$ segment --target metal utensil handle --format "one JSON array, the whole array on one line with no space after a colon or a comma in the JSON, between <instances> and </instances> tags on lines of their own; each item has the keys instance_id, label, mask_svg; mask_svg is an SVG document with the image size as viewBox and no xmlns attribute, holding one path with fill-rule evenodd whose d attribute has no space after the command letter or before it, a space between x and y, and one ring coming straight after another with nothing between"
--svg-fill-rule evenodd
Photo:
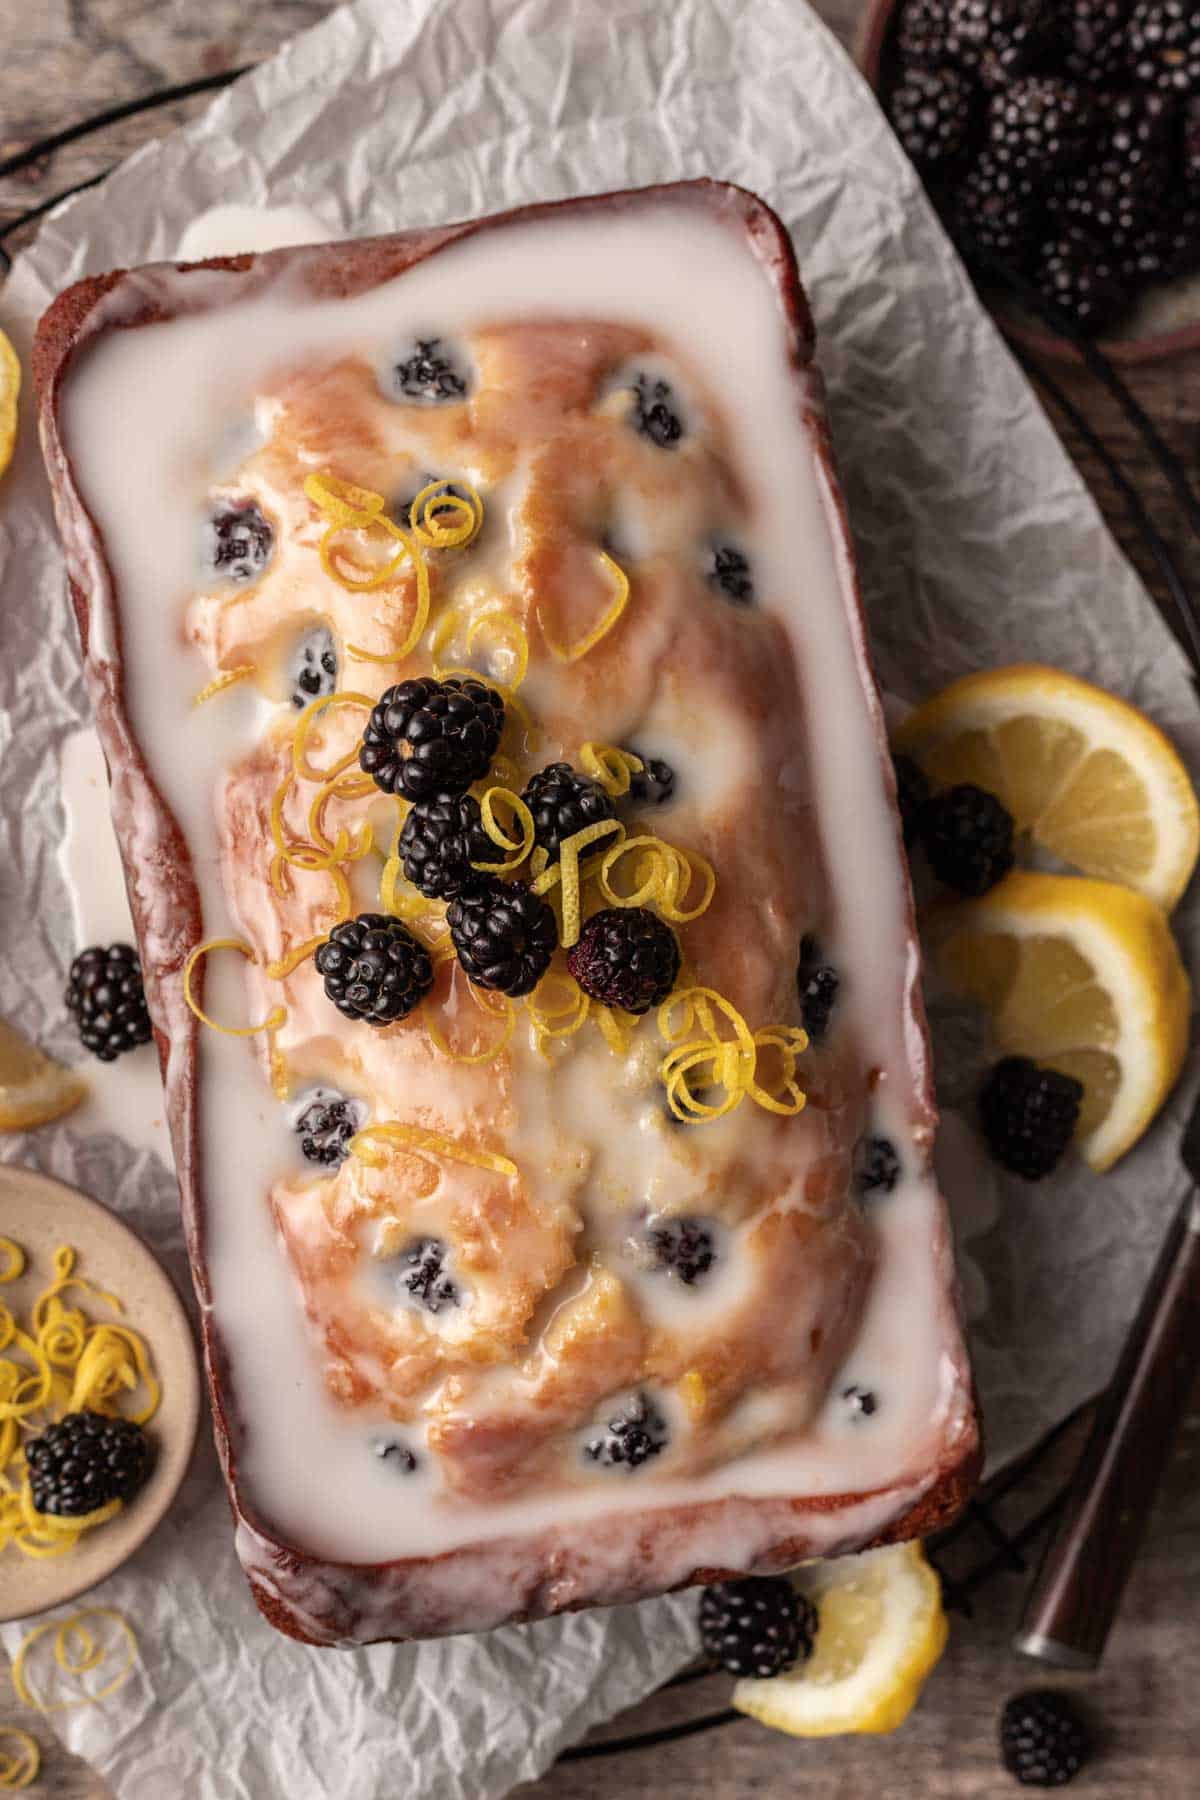
<instances>
[{"instance_id":1,"label":"metal utensil handle","mask_svg":"<svg viewBox=\"0 0 1200 1800\"><path fill-rule=\"evenodd\" d=\"M1200 1196L1193 1190L1185 1198L1171 1226L1110 1385L1102 1399L1066 1499L1064 1514L1036 1576L1014 1646L1019 1652L1062 1667L1093 1668L1099 1662L1165 1466L1200 1367Z\"/></svg>"}]
</instances>

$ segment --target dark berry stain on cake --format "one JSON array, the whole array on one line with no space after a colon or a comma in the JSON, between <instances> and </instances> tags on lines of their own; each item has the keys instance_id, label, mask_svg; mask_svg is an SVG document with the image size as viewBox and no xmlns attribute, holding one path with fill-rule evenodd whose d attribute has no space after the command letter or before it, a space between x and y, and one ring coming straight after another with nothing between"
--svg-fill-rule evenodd
<instances>
[{"instance_id":1,"label":"dark berry stain on cake","mask_svg":"<svg viewBox=\"0 0 1200 1800\"><path fill-rule=\"evenodd\" d=\"M90 947L81 952L72 963L64 1002L76 1021L82 1046L103 1061L113 1061L120 1055L150 1040L152 1029L145 998L141 968L136 952L129 944L119 943L106 947Z\"/></svg>"},{"instance_id":2,"label":"dark berry stain on cake","mask_svg":"<svg viewBox=\"0 0 1200 1800\"><path fill-rule=\"evenodd\" d=\"M877 1412L879 1404L876 1393L857 1384L851 1384L842 1391L842 1399L852 1419L869 1418Z\"/></svg>"},{"instance_id":3,"label":"dark berry stain on cake","mask_svg":"<svg viewBox=\"0 0 1200 1800\"><path fill-rule=\"evenodd\" d=\"M418 1459L415 1453L406 1445L396 1439L376 1439L372 1446L375 1455L391 1472L401 1475L414 1474L418 1467Z\"/></svg>"},{"instance_id":4,"label":"dark berry stain on cake","mask_svg":"<svg viewBox=\"0 0 1200 1800\"><path fill-rule=\"evenodd\" d=\"M315 699L325 697L336 691L338 666L333 636L327 628L319 627L310 632L301 640L294 657L291 670L292 704L301 710Z\"/></svg>"},{"instance_id":5,"label":"dark berry stain on cake","mask_svg":"<svg viewBox=\"0 0 1200 1800\"><path fill-rule=\"evenodd\" d=\"M634 383L632 417L636 429L660 449L673 449L683 436L683 427L672 387L664 380L654 378L639 372Z\"/></svg>"},{"instance_id":6,"label":"dark berry stain on cake","mask_svg":"<svg viewBox=\"0 0 1200 1800\"><path fill-rule=\"evenodd\" d=\"M208 561L217 574L226 579L238 582L250 582L262 573L270 559L274 542L274 530L256 502L231 502L217 507L210 516L208 531Z\"/></svg>"},{"instance_id":7,"label":"dark berry stain on cake","mask_svg":"<svg viewBox=\"0 0 1200 1800\"><path fill-rule=\"evenodd\" d=\"M444 1307L455 1307L461 1302L458 1286L446 1271L449 1249L441 1239L426 1237L416 1241L400 1255L397 1276L398 1283L429 1312L435 1315Z\"/></svg>"},{"instance_id":8,"label":"dark berry stain on cake","mask_svg":"<svg viewBox=\"0 0 1200 1800\"><path fill-rule=\"evenodd\" d=\"M868 1136L860 1140L855 1157L855 1173L858 1190L864 1196L892 1193L900 1177L902 1165L893 1141L881 1136Z\"/></svg>"},{"instance_id":9,"label":"dark berry stain on cake","mask_svg":"<svg viewBox=\"0 0 1200 1800\"><path fill-rule=\"evenodd\" d=\"M742 551L733 545L722 543L714 547L707 575L710 585L717 589L732 603L744 606L751 605L755 596L751 567L748 559Z\"/></svg>"},{"instance_id":10,"label":"dark berry stain on cake","mask_svg":"<svg viewBox=\"0 0 1200 1800\"><path fill-rule=\"evenodd\" d=\"M820 1044L827 1034L840 987L840 977L837 971L823 956L819 942L815 936L806 934L801 943L797 980L803 1026L813 1044Z\"/></svg>"},{"instance_id":11,"label":"dark berry stain on cake","mask_svg":"<svg viewBox=\"0 0 1200 1800\"><path fill-rule=\"evenodd\" d=\"M433 985L433 967L427 950L399 920L386 914L363 914L334 926L328 938L315 952L315 966L323 978L326 995L346 1018L381 1027L405 1018L418 1005Z\"/></svg>"},{"instance_id":12,"label":"dark berry stain on cake","mask_svg":"<svg viewBox=\"0 0 1200 1800\"><path fill-rule=\"evenodd\" d=\"M444 351L442 338L435 337L417 341L411 354L394 367L394 383L397 394L406 400L437 404L460 401L465 397L468 383L451 356Z\"/></svg>"},{"instance_id":13,"label":"dark berry stain on cake","mask_svg":"<svg viewBox=\"0 0 1200 1800\"><path fill-rule=\"evenodd\" d=\"M681 1216L656 1220L646 1230L646 1242L654 1260L653 1267L674 1277L691 1287L709 1273L716 1259L713 1231L700 1220L692 1217Z\"/></svg>"},{"instance_id":14,"label":"dark berry stain on cake","mask_svg":"<svg viewBox=\"0 0 1200 1800\"><path fill-rule=\"evenodd\" d=\"M359 752L359 764L383 791L417 801L462 794L476 780L485 775L499 744L505 716L504 699L486 683L473 679L420 677L404 681L386 690L370 714Z\"/></svg>"},{"instance_id":15,"label":"dark berry stain on cake","mask_svg":"<svg viewBox=\"0 0 1200 1800\"><path fill-rule=\"evenodd\" d=\"M665 760L648 757L634 747L628 746L629 753L639 757L643 765L640 771L631 772L628 796L632 803L659 806L667 804L674 797L676 784L676 772Z\"/></svg>"},{"instance_id":16,"label":"dark berry stain on cake","mask_svg":"<svg viewBox=\"0 0 1200 1800\"><path fill-rule=\"evenodd\" d=\"M302 1154L307 1160L324 1167L336 1167L348 1157L350 1140L360 1128L365 1111L362 1105L331 1089L318 1089L303 1104L295 1118L294 1125Z\"/></svg>"},{"instance_id":17,"label":"dark berry stain on cake","mask_svg":"<svg viewBox=\"0 0 1200 1800\"><path fill-rule=\"evenodd\" d=\"M621 1467L632 1471L662 1451L668 1441L669 1433L667 1423L644 1393L638 1393L614 1416L608 1419L602 1431L585 1442L584 1454L600 1467Z\"/></svg>"}]
</instances>

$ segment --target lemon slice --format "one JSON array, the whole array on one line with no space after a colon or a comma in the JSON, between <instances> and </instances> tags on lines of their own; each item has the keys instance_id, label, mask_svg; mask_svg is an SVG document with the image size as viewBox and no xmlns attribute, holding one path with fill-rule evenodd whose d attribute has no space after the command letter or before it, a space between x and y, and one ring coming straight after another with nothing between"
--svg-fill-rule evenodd
<instances>
[{"instance_id":1,"label":"lemon slice","mask_svg":"<svg viewBox=\"0 0 1200 1800\"><path fill-rule=\"evenodd\" d=\"M763 1723L796 1736L815 1737L851 1733L887 1733L901 1725L918 1699L924 1682L940 1657L948 1634L939 1581L919 1543L909 1543L806 1566L792 1576L793 1584L816 1605L819 1620L813 1656L794 1670L770 1679L742 1679L735 1685L733 1706Z\"/></svg>"},{"instance_id":2,"label":"lemon slice","mask_svg":"<svg viewBox=\"0 0 1200 1800\"><path fill-rule=\"evenodd\" d=\"M1115 884L1076 877L1016 871L981 899L938 908L928 921L931 953L939 977L954 993L976 999L988 1010L997 1047L1004 1054L1021 1054L1078 1079L1086 1090L1075 1137L1080 1153L1097 1173L1107 1169L1141 1137L1177 1078L1188 1044L1190 989L1171 930L1162 911L1143 895Z\"/></svg>"},{"instance_id":3,"label":"lemon slice","mask_svg":"<svg viewBox=\"0 0 1200 1800\"><path fill-rule=\"evenodd\" d=\"M9 338L0 330L0 477L4 474L12 458L17 428L17 405L21 382L21 366Z\"/></svg>"},{"instance_id":4,"label":"lemon slice","mask_svg":"<svg viewBox=\"0 0 1200 1800\"><path fill-rule=\"evenodd\" d=\"M86 1084L72 1072L48 1057L5 1022L0 1021L0 1130L15 1131L39 1126L62 1116L79 1104L87 1092Z\"/></svg>"},{"instance_id":5,"label":"lemon slice","mask_svg":"<svg viewBox=\"0 0 1200 1800\"><path fill-rule=\"evenodd\" d=\"M1188 883L1200 848L1200 811L1188 773L1170 742L1151 721L1129 704L1074 676L1042 665L1019 665L964 677L910 715L895 735L895 748L914 757L938 786L970 781L995 794L1011 812L1018 830L1068 865L1085 873L1133 887L1170 910Z\"/></svg>"}]
</instances>

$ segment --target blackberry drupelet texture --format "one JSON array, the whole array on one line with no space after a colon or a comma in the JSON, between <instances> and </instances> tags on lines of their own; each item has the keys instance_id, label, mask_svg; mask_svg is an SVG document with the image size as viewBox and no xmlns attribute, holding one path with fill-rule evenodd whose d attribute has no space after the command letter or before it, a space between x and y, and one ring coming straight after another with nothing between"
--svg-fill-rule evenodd
<instances>
[{"instance_id":1,"label":"blackberry drupelet texture","mask_svg":"<svg viewBox=\"0 0 1200 1800\"><path fill-rule=\"evenodd\" d=\"M393 376L397 395L407 400L436 404L463 400L467 391L467 382L450 357L440 351L441 338L435 337L427 340L417 340L413 351L406 359L395 365Z\"/></svg>"},{"instance_id":2,"label":"blackberry drupelet texture","mask_svg":"<svg viewBox=\"0 0 1200 1800\"><path fill-rule=\"evenodd\" d=\"M345 1017L381 1028L408 1017L433 986L433 968L428 952L402 922L390 915L367 913L335 925L315 955L315 966L324 979L325 993Z\"/></svg>"},{"instance_id":3,"label":"blackberry drupelet texture","mask_svg":"<svg viewBox=\"0 0 1200 1800\"><path fill-rule=\"evenodd\" d=\"M1089 335L1102 331L1127 309L1131 296L1124 268L1096 236L1078 227L1070 226L1045 244L1034 277L1045 298L1065 313Z\"/></svg>"},{"instance_id":4,"label":"blackberry drupelet texture","mask_svg":"<svg viewBox=\"0 0 1200 1800\"><path fill-rule=\"evenodd\" d=\"M673 449L683 435L683 425L676 406L673 390L667 382L639 373L634 382L632 418L636 429L660 449Z\"/></svg>"},{"instance_id":5,"label":"blackberry drupelet texture","mask_svg":"<svg viewBox=\"0 0 1200 1800\"><path fill-rule=\"evenodd\" d=\"M751 566L744 552L731 544L721 544L714 547L707 577L709 584L717 589L733 604L746 606L752 604L755 596Z\"/></svg>"},{"instance_id":6,"label":"blackberry drupelet texture","mask_svg":"<svg viewBox=\"0 0 1200 1800\"><path fill-rule=\"evenodd\" d=\"M145 998L142 973L136 952L129 944L119 943L106 947L90 947L81 952L72 963L64 1002L76 1021L82 1045L103 1061L113 1061L120 1055L151 1039L152 1029Z\"/></svg>"},{"instance_id":7,"label":"blackberry drupelet texture","mask_svg":"<svg viewBox=\"0 0 1200 1800\"><path fill-rule=\"evenodd\" d=\"M338 670L336 651L332 634L327 628L319 627L305 635L298 645L291 665L292 705L298 709L303 709L315 699L330 695L336 690Z\"/></svg>"},{"instance_id":8,"label":"blackberry drupelet texture","mask_svg":"<svg viewBox=\"0 0 1200 1800\"><path fill-rule=\"evenodd\" d=\"M401 1254L400 1285L430 1313L436 1315L444 1306L458 1306L460 1298L457 1285L445 1268L449 1254L448 1247L441 1239L426 1237L418 1240Z\"/></svg>"},{"instance_id":9,"label":"blackberry drupelet texture","mask_svg":"<svg viewBox=\"0 0 1200 1800\"><path fill-rule=\"evenodd\" d=\"M1000 166L1011 168L1016 174L1040 181L1079 162L1088 146L1089 135L1095 123L1095 105L1089 93L1080 86L1054 77L1026 76L995 95L990 105L988 125L989 153Z\"/></svg>"},{"instance_id":10,"label":"blackberry drupelet texture","mask_svg":"<svg viewBox=\"0 0 1200 1800\"><path fill-rule=\"evenodd\" d=\"M716 1260L713 1233L701 1220L687 1216L663 1216L651 1222L646 1231L646 1243L654 1259L654 1268L676 1277L687 1286L692 1286L707 1274Z\"/></svg>"},{"instance_id":11,"label":"blackberry drupelet texture","mask_svg":"<svg viewBox=\"0 0 1200 1800\"><path fill-rule=\"evenodd\" d=\"M1058 0L948 0L948 43L953 58L976 73L985 86L1000 89L1036 67L1047 53L1056 35Z\"/></svg>"},{"instance_id":12,"label":"blackberry drupelet texture","mask_svg":"<svg viewBox=\"0 0 1200 1800\"><path fill-rule=\"evenodd\" d=\"M675 932L648 909L614 907L602 910L588 920L567 956L567 969L585 993L601 1004L640 1015L667 998L674 985L682 958Z\"/></svg>"},{"instance_id":13,"label":"blackberry drupelet texture","mask_svg":"<svg viewBox=\"0 0 1200 1800\"><path fill-rule=\"evenodd\" d=\"M273 527L255 501L221 503L212 511L208 526L207 557L214 571L222 578L242 583L252 581L262 573L270 559L274 541Z\"/></svg>"},{"instance_id":14,"label":"blackberry drupelet texture","mask_svg":"<svg viewBox=\"0 0 1200 1800\"><path fill-rule=\"evenodd\" d=\"M360 1127L364 1107L333 1090L317 1090L295 1118L294 1129L300 1140L301 1151L306 1160L328 1168L339 1165L349 1155L349 1142Z\"/></svg>"},{"instance_id":15,"label":"blackberry drupelet texture","mask_svg":"<svg viewBox=\"0 0 1200 1800\"><path fill-rule=\"evenodd\" d=\"M977 159L958 186L954 202L955 232L969 258L973 249L1022 269L1029 265L1035 253L1044 215L1042 192L1028 176L998 162L988 151Z\"/></svg>"},{"instance_id":16,"label":"blackberry drupelet texture","mask_svg":"<svg viewBox=\"0 0 1200 1800\"><path fill-rule=\"evenodd\" d=\"M446 915L458 960L471 980L480 986L503 992L514 998L531 992L548 967L557 944L557 927L553 910L521 882L508 883L496 877L487 877L452 900Z\"/></svg>"},{"instance_id":17,"label":"blackberry drupelet texture","mask_svg":"<svg viewBox=\"0 0 1200 1800\"><path fill-rule=\"evenodd\" d=\"M536 845L545 850L551 863L558 860L562 841L588 826L616 816L613 800L598 782L574 769L567 762L554 762L536 773L526 785L521 796L533 817Z\"/></svg>"},{"instance_id":18,"label":"blackberry drupelet texture","mask_svg":"<svg viewBox=\"0 0 1200 1800\"><path fill-rule=\"evenodd\" d=\"M885 1194L893 1191L901 1175L902 1167L898 1152L891 1140L881 1136L866 1136L859 1141L855 1156L855 1175L857 1188L863 1196Z\"/></svg>"},{"instance_id":19,"label":"blackberry drupelet texture","mask_svg":"<svg viewBox=\"0 0 1200 1800\"><path fill-rule=\"evenodd\" d=\"M699 1615L701 1638L705 1652L727 1672L739 1677L769 1679L811 1657L818 1628L817 1609L783 1577L750 1578L711 1585L702 1591Z\"/></svg>"},{"instance_id":20,"label":"blackberry drupelet texture","mask_svg":"<svg viewBox=\"0 0 1200 1800\"><path fill-rule=\"evenodd\" d=\"M1140 0L1131 14L1128 35L1129 69L1135 81L1167 94L1186 95L1200 92L1200 9L1193 0Z\"/></svg>"},{"instance_id":21,"label":"blackberry drupelet texture","mask_svg":"<svg viewBox=\"0 0 1200 1800\"><path fill-rule=\"evenodd\" d=\"M1069 1146L1079 1118L1084 1089L1076 1079L1053 1070L1042 1068L1026 1057L1009 1056L997 1063L987 1076L979 1095L979 1114L983 1134L993 1158L1005 1168L1029 1181L1041 1180L1056 1168Z\"/></svg>"},{"instance_id":22,"label":"blackberry drupelet texture","mask_svg":"<svg viewBox=\"0 0 1200 1800\"><path fill-rule=\"evenodd\" d=\"M949 27L949 0L908 0L901 7L897 32L897 47L904 64L942 65L953 55Z\"/></svg>"},{"instance_id":23,"label":"blackberry drupelet texture","mask_svg":"<svg viewBox=\"0 0 1200 1800\"><path fill-rule=\"evenodd\" d=\"M1118 82L1124 77L1127 58L1126 31L1134 0L1069 0L1064 10L1065 66L1073 78L1098 87Z\"/></svg>"},{"instance_id":24,"label":"blackberry drupelet texture","mask_svg":"<svg viewBox=\"0 0 1200 1800\"><path fill-rule=\"evenodd\" d=\"M1003 1709L999 1733L1001 1755L1005 1768L1022 1785L1047 1788L1067 1785L1082 1768L1090 1752L1090 1736L1082 1719L1068 1695L1050 1690L1025 1692L1010 1699Z\"/></svg>"},{"instance_id":25,"label":"blackberry drupelet texture","mask_svg":"<svg viewBox=\"0 0 1200 1800\"><path fill-rule=\"evenodd\" d=\"M132 1421L87 1410L70 1413L24 1445L33 1505L38 1512L67 1518L82 1517L116 1499L126 1499L142 1484L149 1467L149 1449L144 1430Z\"/></svg>"},{"instance_id":26,"label":"blackberry drupelet texture","mask_svg":"<svg viewBox=\"0 0 1200 1800\"><path fill-rule=\"evenodd\" d=\"M399 847L405 877L429 898L452 899L479 880L484 871L476 870L472 864L501 861L504 853L485 832L478 802L468 793L455 798L445 796L413 804L400 834Z\"/></svg>"},{"instance_id":27,"label":"blackberry drupelet texture","mask_svg":"<svg viewBox=\"0 0 1200 1800\"><path fill-rule=\"evenodd\" d=\"M584 1455L602 1467L620 1467L632 1471L663 1450L669 1439L668 1424L643 1392L631 1397L617 1414L608 1419L603 1430L585 1443Z\"/></svg>"},{"instance_id":28,"label":"blackberry drupelet texture","mask_svg":"<svg viewBox=\"0 0 1200 1800\"><path fill-rule=\"evenodd\" d=\"M628 799L635 804L649 804L657 806L666 804L674 797L676 778L675 770L662 759L651 758L630 746L630 753L639 756L643 764L642 770L631 773Z\"/></svg>"},{"instance_id":29,"label":"blackberry drupelet texture","mask_svg":"<svg viewBox=\"0 0 1200 1800\"><path fill-rule=\"evenodd\" d=\"M925 173L939 175L959 164L970 147L975 112L973 84L963 72L950 68L928 68L914 66L905 72L890 93L888 109L894 129L909 156Z\"/></svg>"},{"instance_id":30,"label":"blackberry drupelet texture","mask_svg":"<svg viewBox=\"0 0 1200 1800\"><path fill-rule=\"evenodd\" d=\"M996 797L970 783L962 783L935 796L921 812L920 838L932 871L941 882L966 896L979 897L996 884L1014 866L1014 829L1012 817Z\"/></svg>"},{"instance_id":31,"label":"blackberry drupelet texture","mask_svg":"<svg viewBox=\"0 0 1200 1800\"><path fill-rule=\"evenodd\" d=\"M462 794L474 782L486 774L499 743L505 716L504 701L495 689L476 679L420 677L403 682L387 690L372 709L359 752L360 766L383 791L417 801Z\"/></svg>"},{"instance_id":32,"label":"blackberry drupelet texture","mask_svg":"<svg viewBox=\"0 0 1200 1800\"><path fill-rule=\"evenodd\" d=\"M840 977L836 969L824 959L819 942L813 935L806 934L801 941L797 980L803 1026L813 1044L819 1044L826 1036L840 987Z\"/></svg>"}]
</instances>

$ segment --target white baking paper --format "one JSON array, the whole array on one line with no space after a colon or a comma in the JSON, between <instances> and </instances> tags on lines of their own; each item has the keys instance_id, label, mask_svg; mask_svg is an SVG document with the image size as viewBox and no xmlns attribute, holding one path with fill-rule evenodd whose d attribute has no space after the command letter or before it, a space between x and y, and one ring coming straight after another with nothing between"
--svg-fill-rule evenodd
<instances>
[{"instance_id":1,"label":"white baking paper","mask_svg":"<svg viewBox=\"0 0 1200 1800\"><path fill-rule=\"evenodd\" d=\"M703 174L731 179L763 193L789 225L812 297L881 679L908 701L977 666L1034 658L1060 663L1132 697L1169 731L1200 773L1200 718L1180 655L985 315L871 96L833 39L799 0L359 0L299 39L216 101L200 121L141 152L48 220L0 298L0 317L24 355L41 307L68 282L86 273L175 254L188 222L216 204L305 206L333 236L432 224L533 201ZM420 1794L430 1800L494 1796L545 1768L561 1748L662 1680L694 1649L693 1601L673 1599L427 1645L348 1652L305 1650L261 1623L234 1559L228 1514L207 1441L178 1505L138 1558L92 1597L135 1621L141 1649L135 1675L109 1701L53 1714L47 1723L104 1773L122 1800L326 1800ZM961 1193L976 1364L995 1461L1014 1453L1103 1383L1182 1181L1175 1152L1190 1079L1143 1145L1103 1182L1077 1172L1035 1189L982 1174L965 1124L952 1126L947 1173ZM0 588L5 626L0 672L1 1012L51 1048L75 1056L60 996L73 945L68 901L52 851L63 828L57 789L58 748L87 710L28 403L18 461L0 490ZM130 1219L184 1278L172 1179L152 1155L67 1125L2 1143L2 1152L80 1184ZM1189 897L1176 918L1190 960L1197 947L1197 902ZM2 1641L14 1653L25 1628L6 1627Z\"/></svg>"}]
</instances>

